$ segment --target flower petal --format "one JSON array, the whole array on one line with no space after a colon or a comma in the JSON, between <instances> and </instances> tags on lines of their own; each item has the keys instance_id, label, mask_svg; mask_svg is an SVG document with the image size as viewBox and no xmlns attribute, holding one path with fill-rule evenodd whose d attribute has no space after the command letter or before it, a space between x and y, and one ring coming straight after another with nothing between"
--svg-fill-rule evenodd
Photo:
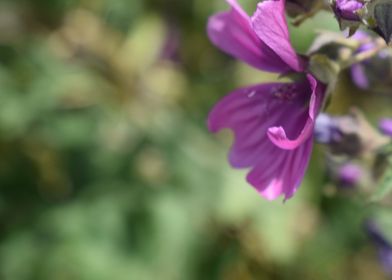
<instances>
[{"instance_id":1,"label":"flower petal","mask_svg":"<svg viewBox=\"0 0 392 280\"><path fill-rule=\"evenodd\" d=\"M267 0L258 4L257 9L251 20L253 29L261 40L267 45L286 63L294 70L298 72L303 72L305 68L303 59L297 55L291 44L288 29L287 22L285 16L285 0Z\"/></svg>"},{"instance_id":2,"label":"flower petal","mask_svg":"<svg viewBox=\"0 0 392 280\"><path fill-rule=\"evenodd\" d=\"M290 67L268 46L261 40L258 37L252 28L250 18L237 2L236 0L227 0L227 1L231 7L230 11L219 13L214 15L209 19L207 29L208 35L213 44L225 52L243 61L256 68L267 71L280 73L289 71Z\"/></svg>"},{"instance_id":3,"label":"flower petal","mask_svg":"<svg viewBox=\"0 0 392 280\"><path fill-rule=\"evenodd\" d=\"M311 75L307 75L308 81L310 85L311 91L312 91L309 104L308 117L301 130L299 134L292 140L288 138L286 134L285 129L281 126L270 127L268 130L268 136L271 141L277 146L282 149L290 150L295 149L300 145L306 141L313 133L314 126L315 122L315 118L320 111L322 106L325 94L326 87L318 81Z\"/></svg>"},{"instance_id":4,"label":"flower petal","mask_svg":"<svg viewBox=\"0 0 392 280\"><path fill-rule=\"evenodd\" d=\"M310 92L301 92L292 99L288 99L285 95L280 95L280 89L299 87L303 88L302 84L294 83L269 83L236 90L219 101L209 115L208 126L211 131L216 132L224 128L229 128L233 130L235 139L229 155L229 163L236 168L252 167L247 177L248 182L254 186L262 196L268 199L274 199L283 193L287 199L291 197L299 186L308 163L312 146L312 136L295 150L289 150L280 149L268 139L267 131L270 126L282 125L290 136L299 134L308 116L308 110L304 105L310 97Z\"/></svg>"},{"instance_id":5,"label":"flower petal","mask_svg":"<svg viewBox=\"0 0 392 280\"><path fill-rule=\"evenodd\" d=\"M285 199L291 198L297 190L301 183L309 162L311 154L313 142L312 138L310 138L302 145L294 150L282 150L278 148L266 158L257 165L247 176L247 180L251 185L255 186L259 193L268 200L274 200L284 193Z\"/></svg>"}]
</instances>

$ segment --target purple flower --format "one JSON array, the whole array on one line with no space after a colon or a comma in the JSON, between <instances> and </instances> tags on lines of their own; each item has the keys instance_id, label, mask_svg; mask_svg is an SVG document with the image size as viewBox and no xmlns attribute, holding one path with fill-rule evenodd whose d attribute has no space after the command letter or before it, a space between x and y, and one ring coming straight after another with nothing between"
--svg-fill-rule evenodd
<instances>
[{"instance_id":1,"label":"purple flower","mask_svg":"<svg viewBox=\"0 0 392 280\"><path fill-rule=\"evenodd\" d=\"M293 196L301 182L308 164L312 148L312 138L315 119L320 110L325 93L325 85L318 81L310 74L305 73L307 60L297 55L290 42L287 24L284 12L285 0L268 0L258 4L255 14L250 18L235 0L226 0L231 7L230 11L219 13L210 18L208 24L208 34L213 44L227 53L261 70L285 74L291 72L300 73L302 77L290 83L270 83L257 85L235 90L218 102L210 113L208 120L208 127L213 133L225 128L233 129L235 139L229 155L229 163L236 168L250 168L247 178L248 182L255 187L260 194L267 199L272 200L283 194L286 200Z\"/></svg>"},{"instance_id":2,"label":"purple flower","mask_svg":"<svg viewBox=\"0 0 392 280\"><path fill-rule=\"evenodd\" d=\"M359 21L360 19L356 12L364 6L364 2L357 0L336 0L333 5L333 9L337 18L340 19L352 21Z\"/></svg>"},{"instance_id":3,"label":"purple flower","mask_svg":"<svg viewBox=\"0 0 392 280\"><path fill-rule=\"evenodd\" d=\"M384 134L392 137L392 119L390 118L384 118L379 121L379 127L380 131Z\"/></svg>"}]
</instances>

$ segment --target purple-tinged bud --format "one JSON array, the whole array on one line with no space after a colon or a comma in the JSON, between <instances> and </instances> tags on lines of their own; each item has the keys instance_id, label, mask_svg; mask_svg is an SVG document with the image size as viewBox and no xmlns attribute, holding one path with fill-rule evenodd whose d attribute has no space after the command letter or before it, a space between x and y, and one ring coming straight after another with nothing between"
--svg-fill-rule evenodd
<instances>
[{"instance_id":1,"label":"purple-tinged bud","mask_svg":"<svg viewBox=\"0 0 392 280\"><path fill-rule=\"evenodd\" d=\"M339 129L335 118L325 113L321 113L317 118L315 123L314 134L316 141L322 144L331 144L331 143L339 141L341 137L341 132L340 134Z\"/></svg>"},{"instance_id":2,"label":"purple-tinged bud","mask_svg":"<svg viewBox=\"0 0 392 280\"><path fill-rule=\"evenodd\" d=\"M376 246L378 250L379 260L384 269L384 271L390 275L392 275L392 246L391 244L386 238L379 227L378 226L374 221L366 221L365 224L365 230L370 239L373 241Z\"/></svg>"},{"instance_id":3,"label":"purple-tinged bud","mask_svg":"<svg viewBox=\"0 0 392 280\"><path fill-rule=\"evenodd\" d=\"M384 118L379 121L379 128L381 132L385 135L390 136L392 137L392 119L390 118Z\"/></svg>"},{"instance_id":4,"label":"purple-tinged bud","mask_svg":"<svg viewBox=\"0 0 392 280\"><path fill-rule=\"evenodd\" d=\"M331 153L335 155L345 155L350 157L354 157L373 152L388 142L387 138L381 135L372 127L361 112L354 107L349 114L341 116L331 116L327 114L320 114L315 123L314 136L315 140L323 144L327 144Z\"/></svg>"},{"instance_id":5,"label":"purple-tinged bud","mask_svg":"<svg viewBox=\"0 0 392 280\"><path fill-rule=\"evenodd\" d=\"M359 63L353 64L350 69L353 82L357 87L366 90L371 88L374 91L389 91L391 85L392 69L392 52L388 49L383 49L374 56ZM351 38L359 42L359 46L355 53L358 54L364 52L373 50L377 48L376 38L363 31L358 30Z\"/></svg>"},{"instance_id":6,"label":"purple-tinged bud","mask_svg":"<svg viewBox=\"0 0 392 280\"><path fill-rule=\"evenodd\" d=\"M336 17L340 20L356 21L360 21L360 18L356 12L364 6L364 2L357 0L335 0L332 7L335 13Z\"/></svg>"},{"instance_id":7,"label":"purple-tinged bud","mask_svg":"<svg viewBox=\"0 0 392 280\"><path fill-rule=\"evenodd\" d=\"M320 114L316 120L314 132L314 136L316 141L322 144L327 144L331 150L332 154L348 155L353 156L359 153L361 149L361 140L359 136L359 124L355 117L350 115L340 116L332 116L325 113Z\"/></svg>"},{"instance_id":8,"label":"purple-tinged bud","mask_svg":"<svg viewBox=\"0 0 392 280\"><path fill-rule=\"evenodd\" d=\"M362 168L360 166L353 163L346 163L339 167L338 172L338 179L342 186L346 186L351 187L356 185L360 180L362 176L363 172Z\"/></svg>"}]
</instances>

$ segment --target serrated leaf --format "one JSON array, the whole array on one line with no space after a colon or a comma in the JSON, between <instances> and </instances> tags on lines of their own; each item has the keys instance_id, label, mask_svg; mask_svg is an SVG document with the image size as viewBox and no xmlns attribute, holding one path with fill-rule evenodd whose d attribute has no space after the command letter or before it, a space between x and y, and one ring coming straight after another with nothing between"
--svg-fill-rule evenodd
<instances>
[{"instance_id":1,"label":"serrated leaf","mask_svg":"<svg viewBox=\"0 0 392 280\"><path fill-rule=\"evenodd\" d=\"M377 4L374 9L374 15L377 25L378 33L384 38L387 43L388 44L392 43L392 3L383 3L381 4Z\"/></svg>"}]
</instances>

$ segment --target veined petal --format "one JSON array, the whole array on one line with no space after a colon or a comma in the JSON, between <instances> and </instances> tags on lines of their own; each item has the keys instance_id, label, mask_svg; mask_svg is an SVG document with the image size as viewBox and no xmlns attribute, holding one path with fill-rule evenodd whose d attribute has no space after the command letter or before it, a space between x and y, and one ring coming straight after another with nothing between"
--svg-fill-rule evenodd
<instances>
[{"instance_id":1,"label":"veined petal","mask_svg":"<svg viewBox=\"0 0 392 280\"><path fill-rule=\"evenodd\" d=\"M282 195L287 199L291 198L297 190L301 183L308 165L312 151L313 139L309 138L305 143L296 149L288 151L288 150L277 149L263 161L260 161L258 165L249 172L247 176L247 181L256 188L259 193L268 200L273 200Z\"/></svg>"},{"instance_id":2,"label":"veined petal","mask_svg":"<svg viewBox=\"0 0 392 280\"><path fill-rule=\"evenodd\" d=\"M290 41L287 23L285 16L285 0L267 0L258 4L257 9L251 20L253 29L259 38L267 45L286 63L294 70L298 72L303 72L305 68L303 59L299 56L297 54L293 48Z\"/></svg>"},{"instance_id":3,"label":"veined petal","mask_svg":"<svg viewBox=\"0 0 392 280\"><path fill-rule=\"evenodd\" d=\"M225 52L241 60L258 69L267 71L280 73L289 71L291 68L268 46L258 37L252 28L250 18L237 2L236 0L226 0L231 7L230 11L218 13L210 17L207 28L208 35L213 44Z\"/></svg>"},{"instance_id":4,"label":"veined petal","mask_svg":"<svg viewBox=\"0 0 392 280\"><path fill-rule=\"evenodd\" d=\"M274 199L283 194L286 199L292 196L300 184L308 163L312 147L312 136L295 150L285 150L276 146L268 139L267 131L270 126L283 125L289 136L298 135L301 130L301 126L306 120L308 116L308 110L306 104L312 93L298 90L304 87L302 83L270 83L239 89L226 96L216 104L209 115L208 126L211 131L216 132L224 128L228 128L234 131L234 141L229 154L229 163L236 168L251 168L247 178L248 182L254 186L262 196L268 199Z\"/></svg>"},{"instance_id":5,"label":"veined petal","mask_svg":"<svg viewBox=\"0 0 392 280\"><path fill-rule=\"evenodd\" d=\"M324 100L326 87L318 81L311 75L307 75L308 80L311 91L311 95L309 104L308 117L306 121L302 125L300 124L302 128L299 134L295 138L291 140L286 134L284 127L280 126L276 126L268 128L268 136L271 141L278 147L282 149L290 150L298 148L299 145L303 144L306 140L310 138L313 133L314 126L315 122L315 118L320 111Z\"/></svg>"}]
</instances>

